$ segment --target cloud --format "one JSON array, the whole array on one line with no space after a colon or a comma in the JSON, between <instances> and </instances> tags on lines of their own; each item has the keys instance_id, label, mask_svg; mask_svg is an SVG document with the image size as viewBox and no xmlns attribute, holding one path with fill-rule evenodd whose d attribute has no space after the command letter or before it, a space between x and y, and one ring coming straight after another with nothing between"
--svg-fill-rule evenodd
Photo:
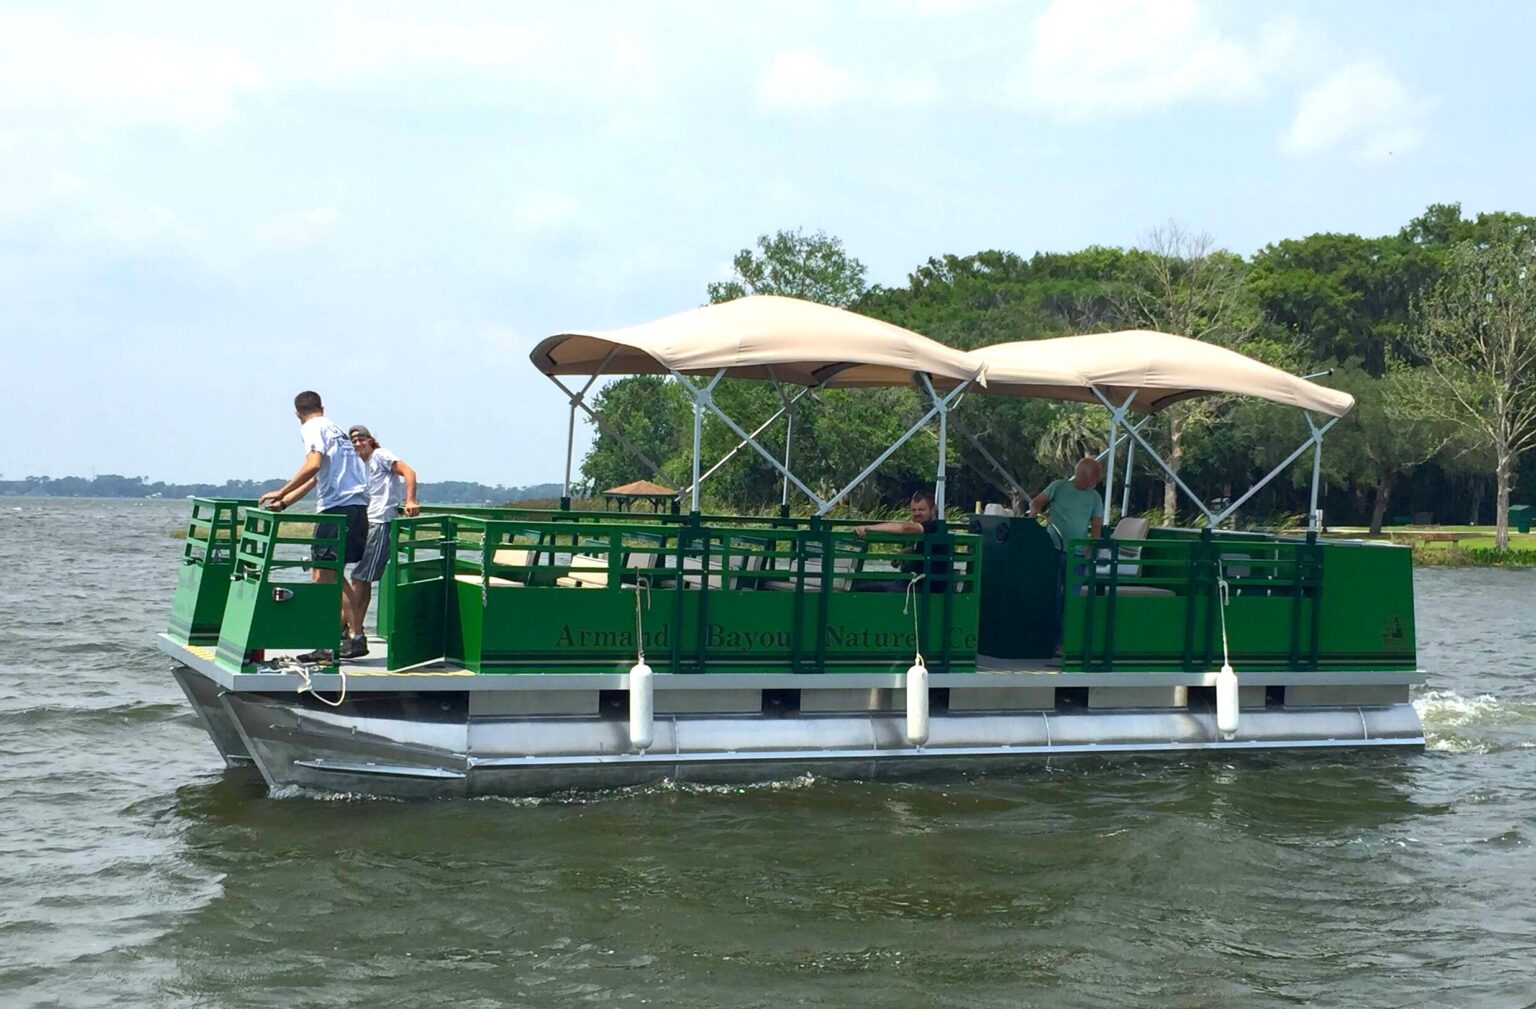
<instances>
[{"instance_id":1,"label":"cloud","mask_svg":"<svg viewBox=\"0 0 1536 1009\"><path fill-rule=\"evenodd\" d=\"M0 14L0 111L13 120L86 128L162 126L207 129L224 123L237 99L263 89L267 79L257 66L238 52L211 44L172 37L143 37L126 33L89 32L69 27L52 17Z\"/></svg>"},{"instance_id":2,"label":"cloud","mask_svg":"<svg viewBox=\"0 0 1536 1009\"><path fill-rule=\"evenodd\" d=\"M332 208L326 207L289 212L259 223L251 229L251 241L257 246L268 251L295 251L312 247L326 240L334 230L340 215Z\"/></svg>"},{"instance_id":3,"label":"cloud","mask_svg":"<svg viewBox=\"0 0 1536 1009\"><path fill-rule=\"evenodd\" d=\"M1430 109L1429 103L1415 98L1382 62L1372 59L1349 64L1300 96L1295 118L1281 140L1282 148L1295 155L1309 154L1342 147L1367 160L1380 160L1405 153L1419 145L1425 137L1423 122Z\"/></svg>"},{"instance_id":4,"label":"cloud","mask_svg":"<svg viewBox=\"0 0 1536 1009\"><path fill-rule=\"evenodd\" d=\"M294 69L298 76L335 83L362 83L407 75L425 68L456 68L465 70L502 72L526 68L538 54L554 48L549 31L533 24L513 23L487 18L436 20L388 15L365 14L351 8L322 22L318 31L299 50Z\"/></svg>"},{"instance_id":5,"label":"cloud","mask_svg":"<svg viewBox=\"0 0 1536 1009\"><path fill-rule=\"evenodd\" d=\"M768 108L779 111L820 110L844 103L853 96L853 75L845 68L828 63L812 50L798 48L785 51L778 56L758 81L759 101Z\"/></svg>"},{"instance_id":6,"label":"cloud","mask_svg":"<svg viewBox=\"0 0 1536 1009\"><path fill-rule=\"evenodd\" d=\"M1237 39L1223 32L1197 0L1055 0L1035 21L1026 58L1007 76L1006 91L1015 103L1063 118L1086 119L1163 108L1190 101L1233 102L1258 95L1291 47L1292 28L1281 21L1265 27L1254 40Z\"/></svg>"},{"instance_id":7,"label":"cloud","mask_svg":"<svg viewBox=\"0 0 1536 1009\"><path fill-rule=\"evenodd\" d=\"M899 73L869 74L856 69L831 63L811 49L795 48L779 53L758 81L758 99L763 108L777 112L819 111L853 103L890 107L918 108L933 105L941 91L933 71L921 65L903 67Z\"/></svg>"},{"instance_id":8,"label":"cloud","mask_svg":"<svg viewBox=\"0 0 1536 1009\"><path fill-rule=\"evenodd\" d=\"M517 200L513 208L513 217L516 223L527 230L542 231L561 230L576 222L580 208L576 200L562 192L535 189L524 192Z\"/></svg>"},{"instance_id":9,"label":"cloud","mask_svg":"<svg viewBox=\"0 0 1536 1009\"><path fill-rule=\"evenodd\" d=\"M313 85L417 100L426 92L438 106L446 102L516 107L550 102L633 106L662 98L661 73L650 44L641 36L616 30L598 31L578 16L560 21L525 16L509 4L436 11L430 7L382 8L376 5L345 9L318 23L286 48L278 75L281 82L300 88Z\"/></svg>"},{"instance_id":10,"label":"cloud","mask_svg":"<svg viewBox=\"0 0 1536 1009\"><path fill-rule=\"evenodd\" d=\"M449 355L461 355L466 359L493 360L510 356L521 356L527 353L537 341L518 329L496 322L474 319L446 318L433 321L424 330L413 335L424 351Z\"/></svg>"}]
</instances>

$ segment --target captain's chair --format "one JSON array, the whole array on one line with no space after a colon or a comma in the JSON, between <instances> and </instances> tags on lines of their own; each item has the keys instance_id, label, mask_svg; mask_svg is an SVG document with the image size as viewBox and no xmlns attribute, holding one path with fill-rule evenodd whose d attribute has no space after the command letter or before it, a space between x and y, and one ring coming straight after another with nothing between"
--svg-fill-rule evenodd
<instances>
[{"instance_id":1,"label":"captain's chair","mask_svg":"<svg viewBox=\"0 0 1536 1009\"><path fill-rule=\"evenodd\" d=\"M1110 538L1117 541L1140 541L1146 538L1149 528L1149 521L1143 517L1130 516L1120 518L1113 530ZM1121 546L1118 551L1119 560L1116 565L1119 576L1136 577L1141 574L1141 546ZM1098 574L1106 576L1111 573L1110 562L1110 552L1106 549L1101 549L1098 553Z\"/></svg>"}]
</instances>

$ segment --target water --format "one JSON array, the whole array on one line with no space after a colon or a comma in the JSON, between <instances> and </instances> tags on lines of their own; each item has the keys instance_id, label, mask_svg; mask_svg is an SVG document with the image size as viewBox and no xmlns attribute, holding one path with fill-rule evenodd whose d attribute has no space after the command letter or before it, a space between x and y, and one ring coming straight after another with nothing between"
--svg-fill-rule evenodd
<instances>
[{"instance_id":1,"label":"water","mask_svg":"<svg viewBox=\"0 0 1536 1009\"><path fill-rule=\"evenodd\" d=\"M184 522L184 502L0 501L0 1006L839 1006L1464 1006L1531 1007L1536 989L1536 571L1424 570L1417 575L1420 655L1434 682L1418 699L1432 746L1425 753L1067 761L1011 773L911 784L840 783L806 778L746 789L658 787L545 801L400 802L307 796L267 797L254 771L225 771L151 642L166 617L181 544L166 534Z\"/></svg>"}]
</instances>

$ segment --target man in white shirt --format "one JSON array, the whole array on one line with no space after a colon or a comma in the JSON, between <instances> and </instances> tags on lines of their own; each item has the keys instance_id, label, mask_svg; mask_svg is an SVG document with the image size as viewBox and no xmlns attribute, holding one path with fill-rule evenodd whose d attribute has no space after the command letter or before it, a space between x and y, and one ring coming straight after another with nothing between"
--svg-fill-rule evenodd
<instances>
[{"instance_id":1,"label":"man in white shirt","mask_svg":"<svg viewBox=\"0 0 1536 1009\"><path fill-rule=\"evenodd\" d=\"M293 477L279 489L262 495L257 504L280 512L305 496L311 488L316 488L319 513L345 515L344 563L356 563L362 556L368 533L368 492L366 470L343 429L324 416L321 397L311 390L296 395L294 404L306 453L305 461ZM352 657L349 646L362 635L362 613L355 608L351 585L342 578L342 615L349 636L339 655L343 658ZM311 570L312 581L323 584L335 581L335 570L316 567ZM336 559L333 546L312 546L312 556L316 561ZM321 649L300 657L319 662L331 662L330 649ZM335 524L323 523L316 526L316 537L335 536Z\"/></svg>"},{"instance_id":2,"label":"man in white shirt","mask_svg":"<svg viewBox=\"0 0 1536 1009\"><path fill-rule=\"evenodd\" d=\"M394 454L381 446L366 426L354 424L347 434L367 472L369 495L368 515L369 527L362 558L352 569L351 580L354 602L360 620L365 617L372 595L372 584L382 576L389 556L390 540L390 522L399 508L407 517L419 514L420 506L417 500L417 473ZM366 638L352 642L352 652L359 655L367 653Z\"/></svg>"}]
</instances>

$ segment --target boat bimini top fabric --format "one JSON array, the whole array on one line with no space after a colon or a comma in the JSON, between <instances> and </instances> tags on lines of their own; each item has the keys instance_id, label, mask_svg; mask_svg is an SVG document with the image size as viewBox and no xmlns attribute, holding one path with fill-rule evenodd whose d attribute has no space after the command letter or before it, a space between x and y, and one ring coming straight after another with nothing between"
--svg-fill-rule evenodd
<instances>
[{"instance_id":1,"label":"boat bimini top fabric","mask_svg":"<svg viewBox=\"0 0 1536 1009\"><path fill-rule=\"evenodd\" d=\"M1354 398L1345 392L1324 387L1226 348L1185 337L1155 331L1132 330L999 344L969 352L986 367L987 394L1098 402L1095 387L1118 408L1135 392L1132 410L1151 413L1184 399L1209 394L1234 394L1250 396L1339 418L1354 407ZM1042 384L1039 376L1063 368L1076 373L1080 380L1072 385Z\"/></svg>"},{"instance_id":2,"label":"boat bimini top fabric","mask_svg":"<svg viewBox=\"0 0 1536 1009\"><path fill-rule=\"evenodd\" d=\"M906 329L837 308L786 297L752 296L684 312L641 325L604 331L575 331L554 335L540 342L529 357L545 375L715 374L724 368L726 377L764 379L805 386L889 386L910 384L919 373L954 384L977 378L983 367L978 359Z\"/></svg>"},{"instance_id":3,"label":"boat bimini top fabric","mask_svg":"<svg viewBox=\"0 0 1536 1009\"><path fill-rule=\"evenodd\" d=\"M972 381L975 393L1100 403L1096 390L1118 407L1135 392L1132 410L1150 413L1189 397L1213 394L1242 394L1339 418L1353 408L1354 398L1217 345L1161 332L1136 330L1004 343L965 353L903 328L842 309L780 296L751 296L676 314L636 326L600 331L570 331L545 338L529 355L535 366L546 375L724 374L728 377L773 380L793 385L843 387L908 385L925 374L941 389Z\"/></svg>"}]
</instances>

